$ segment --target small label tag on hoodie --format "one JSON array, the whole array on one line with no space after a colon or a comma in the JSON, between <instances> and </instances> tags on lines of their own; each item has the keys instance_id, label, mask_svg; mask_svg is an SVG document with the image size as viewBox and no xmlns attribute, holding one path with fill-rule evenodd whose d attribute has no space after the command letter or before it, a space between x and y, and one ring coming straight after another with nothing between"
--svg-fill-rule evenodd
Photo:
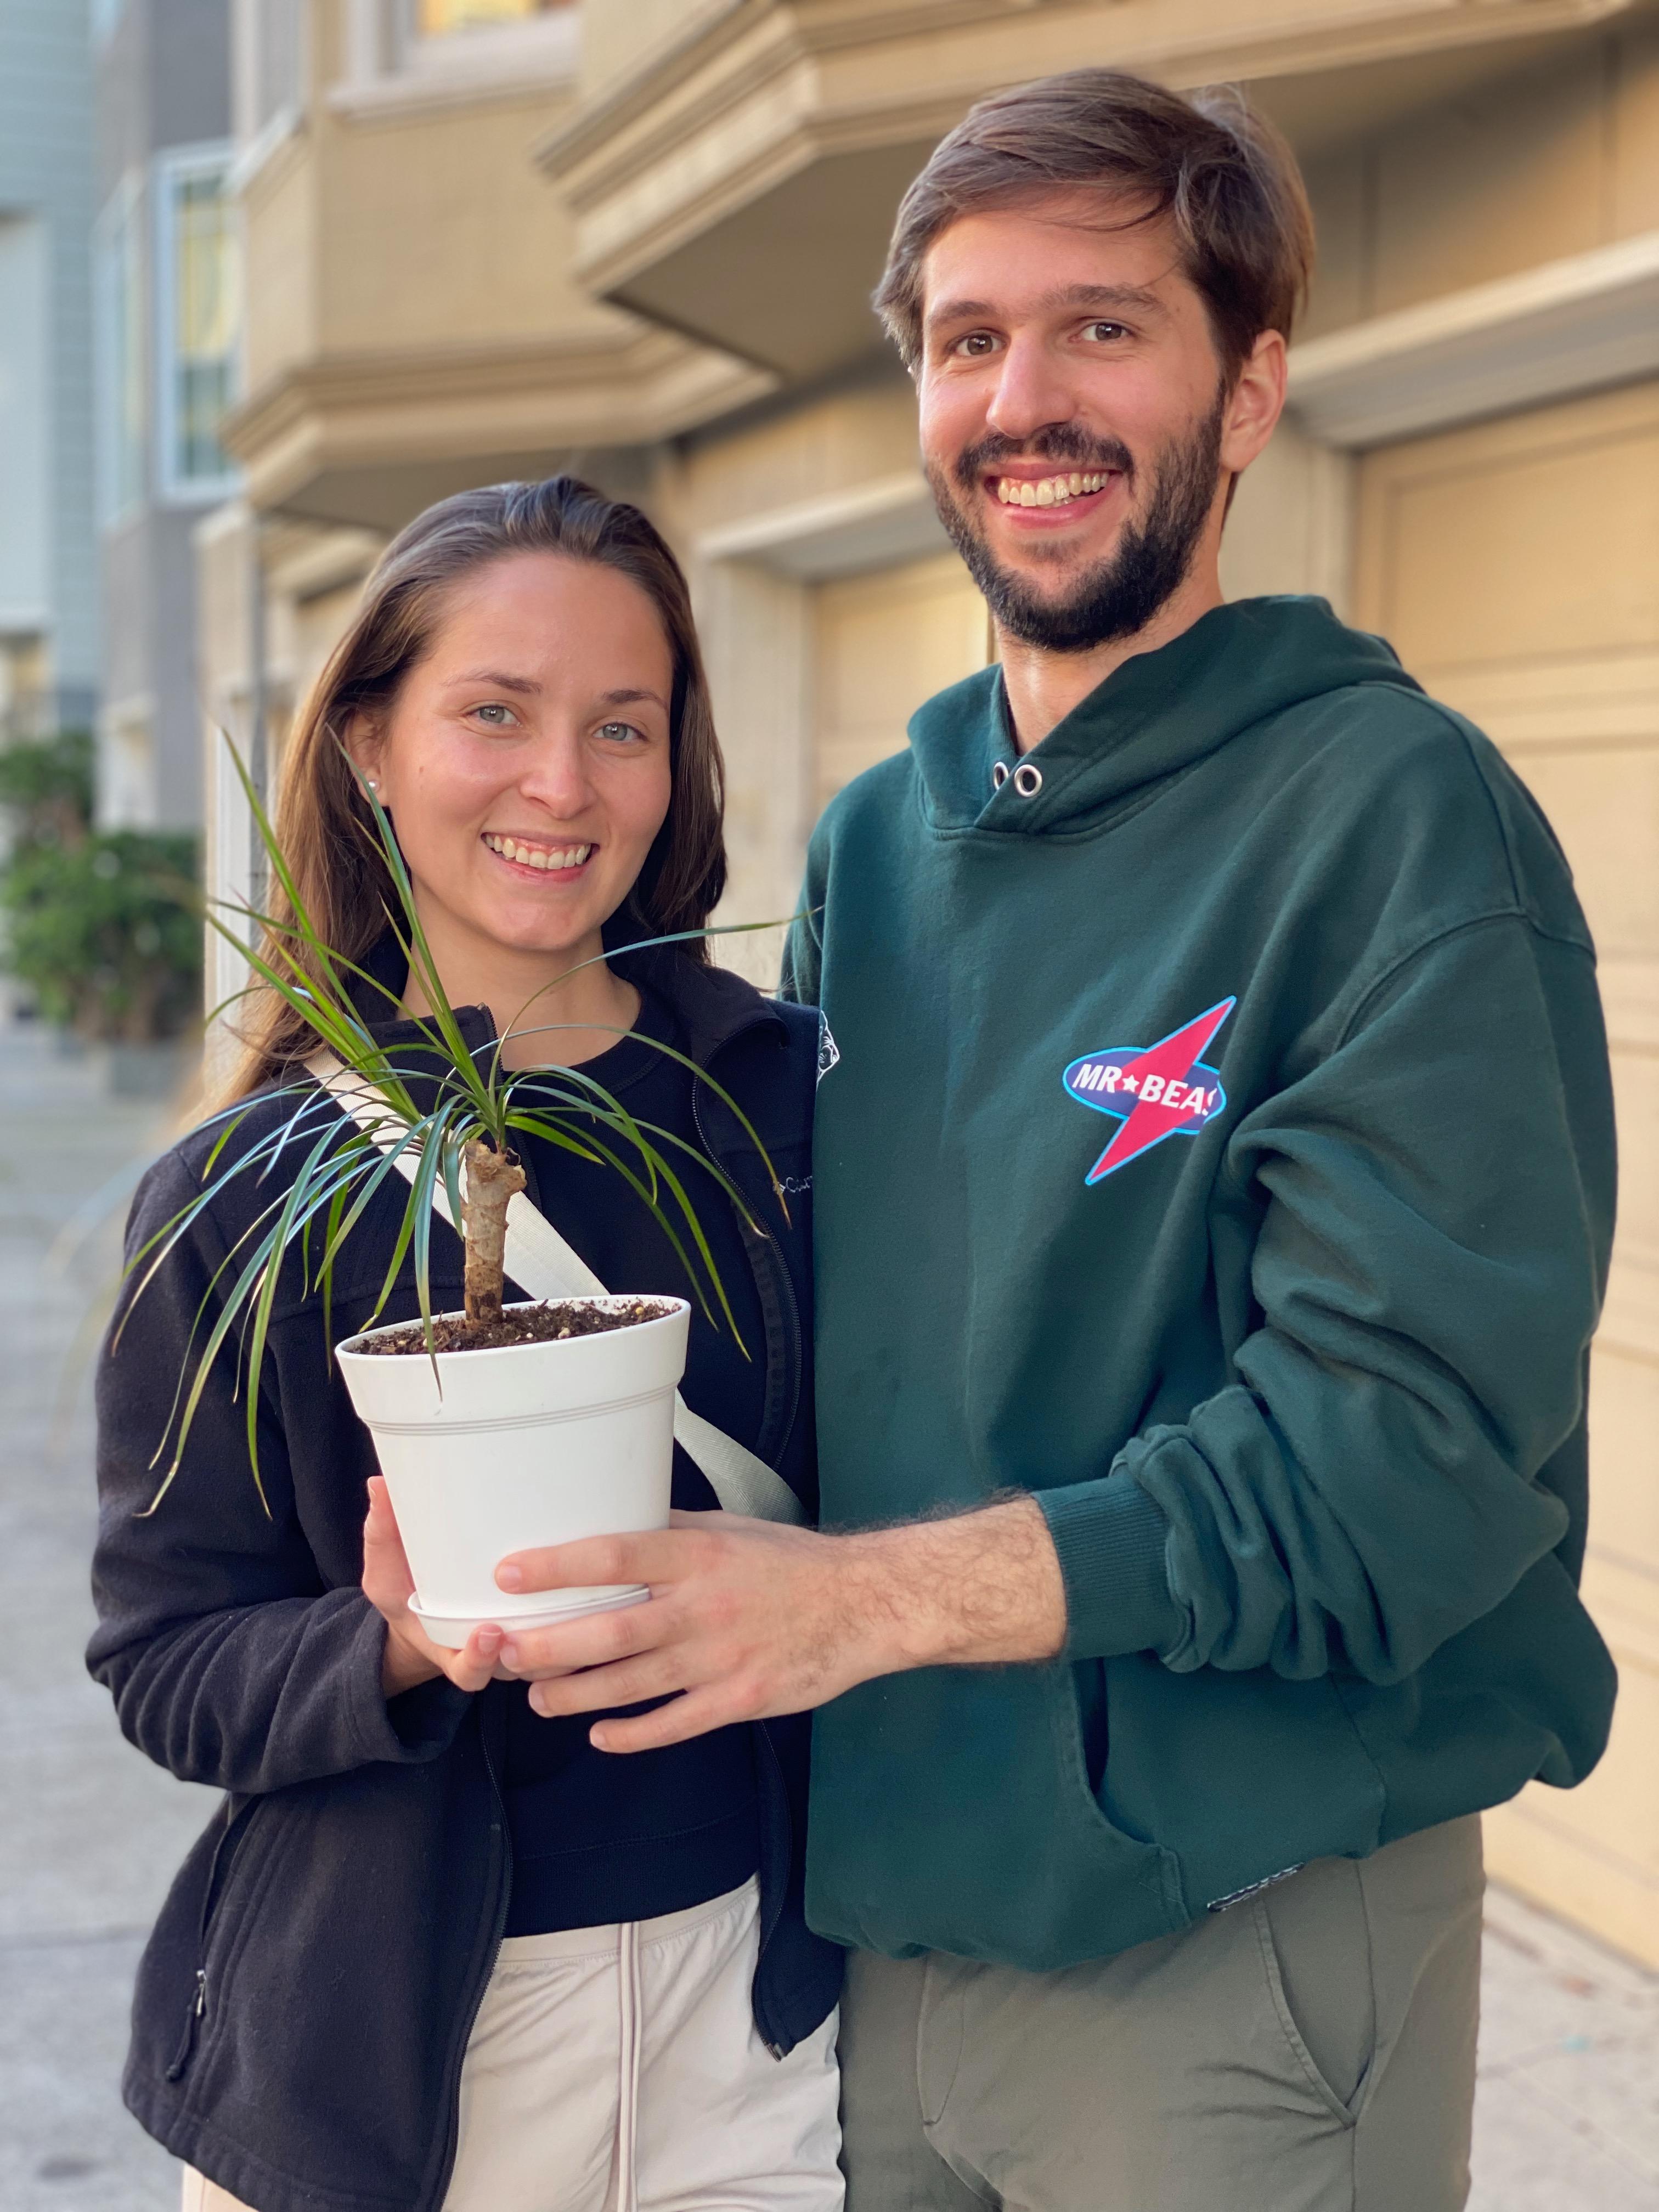
<instances>
[{"instance_id":1,"label":"small label tag on hoodie","mask_svg":"<svg viewBox=\"0 0 1659 2212\"><path fill-rule=\"evenodd\" d=\"M1304 1863L1297 1863L1255 1882L1209 1901L1206 1910L1212 1913L1218 1913L1255 1896L1300 1872Z\"/></svg>"},{"instance_id":2,"label":"small label tag on hoodie","mask_svg":"<svg viewBox=\"0 0 1659 2212\"><path fill-rule=\"evenodd\" d=\"M1073 1060L1063 1072L1063 1088L1077 1102L1119 1120L1122 1124L1085 1179L1091 1186L1169 1137L1194 1135L1225 1107L1226 1099L1218 1071L1204 1063L1201 1057L1237 1002L1231 996L1149 1047L1108 1047Z\"/></svg>"}]
</instances>

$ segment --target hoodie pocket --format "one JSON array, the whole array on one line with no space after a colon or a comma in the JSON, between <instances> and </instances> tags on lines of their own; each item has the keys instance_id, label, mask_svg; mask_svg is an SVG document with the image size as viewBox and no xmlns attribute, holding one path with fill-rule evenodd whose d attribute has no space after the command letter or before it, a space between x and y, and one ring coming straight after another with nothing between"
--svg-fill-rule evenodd
<instances>
[{"instance_id":1,"label":"hoodie pocket","mask_svg":"<svg viewBox=\"0 0 1659 2212\"><path fill-rule=\"evenodd\" d=\"M1045 1669L1053 1748L1058 1783L1057 1828L1085 1862L1121 1890L1132 1884L1140 1898L1140 1931L1123 1938L1120 1919L1102 1929L1103 1941L1083 1955L1104 1955L1188 1926L1192 1917L1184 1898L1178 1859L1174 1852L1113 1822L1103 1810L1090 1775L1076 1667L1061 1661Z\"/></svg>"}]
</instances>

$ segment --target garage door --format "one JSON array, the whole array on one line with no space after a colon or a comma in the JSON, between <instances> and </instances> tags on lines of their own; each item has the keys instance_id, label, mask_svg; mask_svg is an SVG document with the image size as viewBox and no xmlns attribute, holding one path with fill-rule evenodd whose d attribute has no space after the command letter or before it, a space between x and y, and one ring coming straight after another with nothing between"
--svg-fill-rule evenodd
<instances>
[{"instance_id":1,"label":"garage door","mask_svg":"<svg viewBox=\"0 0 1659 2212\"><path fill-rule=\"evenodd\" d=\"M1573 1794L1534 1788L1486 1823L1492 1871L1638 1955L1659 1965L1659 385L1642 385L1376 452L1360 464L1357 619L1389 638L1414 676L1486 729L1540 799L1564 843L1595 938L1613 1057L1621 1146L1621 1210L1613 1280L1595 1354L1591 1405L1592 1512L1583 1590L1620 1668L1621 1695L1609 1753L1588 1784Z\"/></svg>"},{"instance_id":2,"label":"garage door","mask_svg":"<svg viewBox=\"0 0 1659 2212\"><path fill-rule=\"evenodd\" d=\"M956 555L947 553L816 586L813 626L815 799L818 811L837 789L868 766L903 748L908 718L925 699L986 664L988 631L985 604Z\"/></svg>"}]
</instances>

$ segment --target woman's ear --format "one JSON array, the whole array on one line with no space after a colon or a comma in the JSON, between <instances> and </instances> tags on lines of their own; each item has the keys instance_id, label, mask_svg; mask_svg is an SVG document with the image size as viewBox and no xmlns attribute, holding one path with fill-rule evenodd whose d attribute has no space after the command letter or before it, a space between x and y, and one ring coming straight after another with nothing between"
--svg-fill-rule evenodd
<instances>
[{"instance_id":1,"label":"woman's ear","mask_svg":"<svg viewBox=\"0 0 1659 2212\"><path fill-rule=\"evenodd\" d=\"M341 740L353 765L383 807L389 809L390 800L386 783L383 735L377 722L359 710L353 714Z\"/></svg>"}]
</instances>

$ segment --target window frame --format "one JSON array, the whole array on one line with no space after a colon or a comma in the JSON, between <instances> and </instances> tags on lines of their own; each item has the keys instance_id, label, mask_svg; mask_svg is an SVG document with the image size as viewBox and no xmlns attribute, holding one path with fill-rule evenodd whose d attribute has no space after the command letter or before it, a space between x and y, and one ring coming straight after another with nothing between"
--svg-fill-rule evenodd
<instances>
[{"instance_id":1,"label":"window frame","mask_svg":"<svg viewBox=\"0 0 1659 2212\"><path fill-rule=\"evenodd\" d=\"M418 31L418 0L344 0L344 35L340 73L323 96L332 111L354 118L404 112L576 87L580 75L581 12L579 0L571 0L532 16L453 33L423 35Z\"/></svg>"},{"instance_id":2,"label":"window frame","mask_svg":"<svg viewBox=\"0 0 1659 2212\"><path fill-rule=\"evenodd\" d=\"M421 0L391 0L392 58L394 73L417 77L440 71L464 71L468 78L511 74L527 59L556 58L574 78L579 65L581 9L577 0L562 0L524 16L464 27L447 32L426 33L420 28Z\"/></svg>"},{"instance_id":3,"label":"window frame","mask_svg":"<svg viewBox=\"0 0 1659 2212\"><path fill-rule=\"evenodd\" d=\"M94 222L94 472L96 517L100 531L114 531L143 509L149 499L154 474L150 329L153 319L145 206L147 180L142 169L134 168L121 176ZM136 376L139 386L131 422L124 411L128 374ZM129 482L125 464L131 458L136 463Z\"/></svg>"},{"instance_id":4,"label":"window frame","mask_svg":"<svg viewBox=\"0 0 1659 2212\"><path fill-rule=\"evenodd\" d=\"M178 240L175 219L181 185L216 174L235 230L237 256L241 257L240 225L234 191L236 149L233 141L221 140L170 149L153 162L153 337L150 351L154 390L155 480L157 498L171 506L194 507L216 504L240 490L243 473L233 462L214 476L185 475L178 466L182 418L178 386L180 364L177 349L175 321L178 302ZM230 362L230 397L227 406L234 406L241 392L245 362L246 313L240 313Z\"/></svg>"},{"instance_id":5,"label":"window frame","mask_svg":"<svg viewBox=\"0 0 1659 2212\"><path fill-rule=\"evenodd\" d=\"M231 189L239 191L271 155L300 129L307 106L310 61L309 11L300 0L233 0L232 27L233 119L238 149ZM289 9L293 40L291 82L274 87L268 67L267 20L275 5Z\"/></svg>"}]
</instances>

